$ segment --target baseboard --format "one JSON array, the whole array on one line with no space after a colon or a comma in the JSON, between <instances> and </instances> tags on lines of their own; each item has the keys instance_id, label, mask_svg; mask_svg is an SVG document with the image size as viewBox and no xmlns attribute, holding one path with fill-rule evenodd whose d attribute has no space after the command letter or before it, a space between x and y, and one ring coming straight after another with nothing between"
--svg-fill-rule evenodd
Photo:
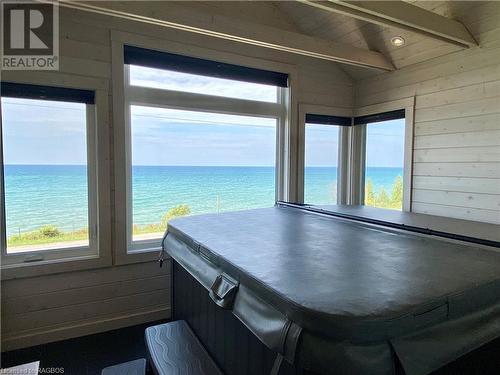
<instances>
[{"instance_id":1,"label":"baseboard","mask_svg":"<svg viewBox=\"0 0 500 375\"><path fill-rule=\"evenodd\" d=\"M42 330L33 330L20 332L6 337L2 337L2 343L1 352L9 351L53 342L102 332L159 320L169 319L171 316L171 310L170 306L157 306L155 308L103 318L99 318L71 323L63 326L45 328Z\"/></svg>"}]
</instances>

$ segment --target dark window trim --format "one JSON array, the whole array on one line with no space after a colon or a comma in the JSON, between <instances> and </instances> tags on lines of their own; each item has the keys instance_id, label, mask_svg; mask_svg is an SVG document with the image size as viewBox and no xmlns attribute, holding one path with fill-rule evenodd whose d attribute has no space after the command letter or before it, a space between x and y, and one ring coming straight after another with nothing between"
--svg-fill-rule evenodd
<instances>
[{"instance_id":1,"label":"dark window trim","mask_svg":"<svg viewBox=\"0 0 500 375\"><path fill-rule=\"evenodd\" d=\"M124 63L153 68L163 69L180 72L248 82L283 87L288 87L288 74L236 65L180 55L125 45L124 48Z\"/></svg>"},{"instance_id":2,"label":"dark window trim","mask_svg":"<svg viewBox=\"0 0 500 375\"><path fill-rule=\"evenodd\" d=\"M306 123L315 124L333 125L342 126L351 126L352 119L349 117L334 116L326 115L310 114L306 114L305 121Z\"/></svg>"},{"instance_id":3,"label":"dark window trim","mask_svg":"<svg viewBox=\"0 0 500 375\"><path fill-rule=\"evenodd\" d=\"M361 125L376 122L386 121L400 119L405 118L405 109L396 110L382 113L381 113L355 117L353 119L353 125Z\"/></svg>"},{"instance_id":4,"label":"dark window trim","mask_svg":"<svg viewBox=\"0 0 500 375\"><path fill-rule=\"evenodd\" d=\"M1 97L9 97L31 99L37 99L58 101L82 103L87 104L95 104L95 91L58 87L37 85L6 82L0 82Z\"/></svg>"},{"instance_id":5,"label":"dark window trim","mask_svg":"<svg viewBox=\"0 0 500 375\"><path fill-rule=\"evenodd\" d=\"M343 126L360 125L367 124L377 122L401 119L405 119L405 109L391 111L363 116L353 117L348 117L325 115L313 114L307 113L305 119L305 123L318 124L332 125Z\"/></svg>"}]
</instances>

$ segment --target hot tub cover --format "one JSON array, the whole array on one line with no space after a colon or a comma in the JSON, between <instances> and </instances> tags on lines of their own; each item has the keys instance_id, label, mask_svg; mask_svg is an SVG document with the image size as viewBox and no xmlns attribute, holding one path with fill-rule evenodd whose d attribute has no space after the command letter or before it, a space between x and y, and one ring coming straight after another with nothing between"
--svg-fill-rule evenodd
<instances>
[{"instance_id":1,"label":"hot tub cover","mask_svg":"<svg viewBox=\"0 0 500 375\"><path fill-rule=\"evenodd\" d=\"M457 242L309 212L296 208L276 206L272 208L178 218L170 222L163 244L167 252L209 290L212 299L223 308L229 309L266 345L299 366L324 374L393 374L396 355L408 375L426 374L500 336L500 253L494 248Z\"/></svg>"}]
</instances>

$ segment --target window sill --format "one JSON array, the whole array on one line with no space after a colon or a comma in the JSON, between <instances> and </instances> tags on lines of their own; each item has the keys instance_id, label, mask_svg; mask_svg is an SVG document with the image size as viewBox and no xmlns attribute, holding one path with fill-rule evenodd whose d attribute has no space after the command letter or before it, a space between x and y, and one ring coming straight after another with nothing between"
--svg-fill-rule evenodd
<instances>
[{"instance_id":1,"label":"window sill","mask_svg":"<svg viewBox=\"0 0 500 375\"><path fill-rule=\"evenodd\" d=\"M1 280L6 280L39 276L60 273L87 270L112 266L112 260L111 256L106 254L107 255L96 255L59 259L34 262L19 263L7 265L2 265L1 270Z\"/></svg>"},{"instance_id":2,"label":"window sill","mask_svg":"<svg viewBox=\"0 0 500 375\"><path fill-rule=\"evenodd\" d=\"M159 254L161 250L161 246L156 246L149 248L145 249L129 250L126 252L121 253L117 253L115 260L116 265L124 265L128 264L148 262L153 261L157 261L159 257Z\"/></svg>"}]
</instances>

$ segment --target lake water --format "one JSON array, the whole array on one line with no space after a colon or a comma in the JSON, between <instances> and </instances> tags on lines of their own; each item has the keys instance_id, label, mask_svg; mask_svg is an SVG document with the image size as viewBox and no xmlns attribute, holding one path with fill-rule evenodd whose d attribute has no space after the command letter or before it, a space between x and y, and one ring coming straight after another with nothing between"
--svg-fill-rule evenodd
<instances>
[{"instance_id":1,"label":"lake water","mask_svg":"<svg viewBox=\"0 0 500 375\"><path fill-rule=\"evenodd\" d=\"M133 169L134 223L139 225L157 223L168 209L181 204L186 204L190 206L192 214L197 214L273 206L274 202L275 171L274 167L135 166ZM5 165L5 183L7 230L8 236L19 233L37 229L45 225L52 224L65 231L76 230L87 226L87 182L85 166L25 165ZM336 180L337 173L336 168L320 167L306 167L305 196L306 203L326 204L335 202ZM389 191L396 177L402 174L402 168L367 168L367 178L372 180L375 190L383 188Z\"/></svg>"}]
</instances>

